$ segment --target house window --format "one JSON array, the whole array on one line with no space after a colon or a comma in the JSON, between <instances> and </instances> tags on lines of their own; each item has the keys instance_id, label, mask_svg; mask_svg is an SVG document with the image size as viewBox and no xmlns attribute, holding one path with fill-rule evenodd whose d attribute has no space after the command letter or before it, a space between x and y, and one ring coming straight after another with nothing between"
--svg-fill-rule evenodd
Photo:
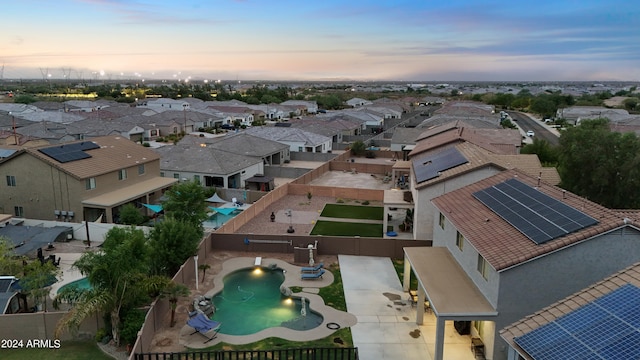
<instances>
[{"instance_id":1,"label":"house window","mask_svg":"<svg viewBox=\"0 0 640 360\"><path fill-rule=\"evenodd\" d=\"M200 175L194 175L194 177L193 177L195 182L200 183Z\"/></svg>"},{"instance_id":2,"label":"house window","mask_svg":"<svg viewBox=\"0 0 640 360\"><path fill-rule=\"evenodd\" d=\"M441 212L439 215L439 226L443 229L444 229L445 219L444 215Z\"/></svg>"},{"instance_id":3,"label":"house window","mask_svg":"<svg viewBox=\"0 0 640 360\"><path fill-rule=\"evenodd\" d=\"M488 278L489 265L485 259L482 255L478 254L477 263L477 268L478 272L482 275L485 280L489 279Z\"/></svg>"},{"instance_id":4,"label":"house window","mask_svg":"<svg viewBox=\"0 0 640 360\"><path fill-rule=\"evenodd\" d=\"M179 179L180 178L180 174L178 173L174 173L173 176L175 179Z\"/></svg>"},{"instance_id":5,"label":"house window","mask_svg":"<svg viewBox=\"0 0 640 360\"><path fill-rule=\"evenodd\" d=\"M16 186L16 180L15 176L9 175L6 176L7 186L14 187Z\"/></svg>"},{"instance_id":6,"label":"house window","mask_svg":"<svg viewBox=\"0 0 640 360\"><path fill-rule=\"evenodd\" d=\"M127 176L126 169L122 169L118 171L118 176L119 180L123 180L127 178Z\"/></svg>"},{"instance_id":7,"label":"house window","mask_svg":"<svg viewBox=\"0 0 640 360\"><path fill-rule=\"evenodd\" d=\"M165 177L165 176L164 172L160 172L160 177Z\"/></svg>"},{"instance_id":8,"label":"house window","mask_svg":"<svg viewBox=\"0 0 640 360\"><path fill-rule=\"evenodd\" d=\"M298 147L298 152L302 152L303 151L303 147Z\"/></svg>"},{"instance_id":9,"label":"house window","mask_svg":"<svg viewBox=\"0 0 640 360\"><path fill-rule=\"evenodd\" d=\"M144 164L140 164L139 166L138 164L138 173L139 175L143 175L145 172L145 168Z\"/></svg>"},{"instance_id":10,"label":"house window","mask_svg":"<svg viewBox=\"0 0 640 360\"><path fill-rule=\"evenodd\" d=\"M14 213L16 217L24 217L24 210L22 206L14 206Z\"/></svg>"},{"instance_id":11,"label":"house window","mask_svg":"<svg viewBox=\"0 0 640 360\"><path fill-rule=\"evenodd\" d=\"M88 178L90 179L86 179L86 190L96 189L96 179L94 178Z\"/></svg>"},{"instance_id":12,"label":"house window","mask_svg":"<svg viewBox=\"0 0 640 360\"><path fill-rule=\"evenodd\" d=\"M457 232L456 242L456 246L462 251L463 250L464 242L464 236L459 232Z\"/></svg>"}]
</instances>

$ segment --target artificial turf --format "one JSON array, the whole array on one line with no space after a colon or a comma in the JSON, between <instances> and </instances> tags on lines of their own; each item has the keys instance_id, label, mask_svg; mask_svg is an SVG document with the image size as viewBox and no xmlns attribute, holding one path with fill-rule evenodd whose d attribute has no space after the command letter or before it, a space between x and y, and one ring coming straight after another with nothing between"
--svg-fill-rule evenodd
<instances>
[{"instance_id":1,"label":"artificial turf","mask_svg":"<svg viewBox=\"0 0 640 360\"><path fill-rule=\"evenodd\" d=\"M320 216L325 217L357 219L383 220L384 211L383 207L375 206L346 205L338 204L326 204Z\"/></svg>"},{"instance_id":2,"label":"artificial turf","mask_svg":"<svg viewBox=\"0 0 640 360\"><path fill-rule=\"evenodd\" d=\"M383 224L354 223L350 222L336 222L320 220L316 222L316 223L310 234L311 235L338 236L349 236L372 237L382 237L383 233Z\"/></svg>"}]
</instances>

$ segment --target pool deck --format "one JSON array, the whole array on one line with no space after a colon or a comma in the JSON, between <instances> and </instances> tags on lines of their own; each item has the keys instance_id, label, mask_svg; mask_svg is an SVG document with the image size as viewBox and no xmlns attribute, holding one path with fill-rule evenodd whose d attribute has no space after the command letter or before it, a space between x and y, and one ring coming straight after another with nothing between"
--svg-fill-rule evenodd
<instances>
[{"instance_id":1,"label":"pool deck","mask_svg":"<svg viewBox=\"0 0 640 360\"><path fill-rule=\"evenodd\" d=\"M270 337L277 337L294 341L309 341L324 338L332 334L337 330L326 327L330 323L335 323L343 327L353 327L357 322L357 318L352 314L337 310L325 304L323 299L318 295L319 289L333 283L334 279L333 274L327 270L321 278L303 280L300 276L302 268L282 260L270 258L262 258L261 266L265 268L278 267L285 271L285 279L282 285L289 287L302 287L302 291L292 295L306 298L309 302L309 308L321 314L324 322L318 327L304 331L300 331L282 327L277 327L266 329L254 334L239 336L218 333L215 339L205 343L206 339L202 334L194 333L194 329L185 324L180 331L179 343L189 348L198 349L210 347L220 342L239 345L255 342ZM215 276L213 289L207 292L204 296L211 297L223 288L223 280L226 275L236 270L255 267L256 257L239 257L226 260L222 265L222 271Z\"/></svg>"}]
</instances>

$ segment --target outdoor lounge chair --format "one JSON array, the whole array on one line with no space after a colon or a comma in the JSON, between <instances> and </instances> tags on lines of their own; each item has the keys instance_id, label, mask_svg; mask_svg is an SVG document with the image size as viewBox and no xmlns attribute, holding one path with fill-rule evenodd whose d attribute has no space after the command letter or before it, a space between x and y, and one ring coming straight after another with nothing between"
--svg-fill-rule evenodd
<instances>
[{"instance_id":1,"label":"outdoor lounge chair","mask_svg":"<svg viewBox=\"0 0 640 360\"><path fill-rule=\"evenodd\" d=\"M187 322L187 325L191 327L195 330L191 335L197 333L201 334L207 338L206 343L216 338L217 334L219 331L221 323L216 321L211 320L202 313L198 312L195 316L191 317Z\"/></svg>"},{"instance_id":2,"label":"outdoor lounge chair","mask_svg":"<svg viewBox=\"0 0 640 360\"><path fill-rule=\"evenodd\" d=\"M315 272L305 273L301 273L301 279L315 279L322 278L322 276L325 272L325 270L323 269L318 270L320 271Z\"/></svg>"},{"instance_id":3,"label":"outdoor lounge chair","mask_svg":"<svg viewBox=\"0 0 640 360\"><path fill-rule=\"evenodd\" d=\"M322 262L312 267L303 267L301 268L301 272L317 272L323 268L323 264Z\"/></svg>"}]
</instances>

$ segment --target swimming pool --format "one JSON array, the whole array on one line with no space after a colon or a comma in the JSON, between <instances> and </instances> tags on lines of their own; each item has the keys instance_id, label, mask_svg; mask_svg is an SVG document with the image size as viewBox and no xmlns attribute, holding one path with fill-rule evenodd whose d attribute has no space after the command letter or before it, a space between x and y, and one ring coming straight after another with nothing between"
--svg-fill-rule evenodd
<instances>
[{"instance_id":1,"label":"swimming pool","mask_svg":"<svg viewBox=\"0 0 640 360\"><path fill-rule=\"evenodd\" d=\"M306 330L314 328L322 324L323 318L320 314L310 309L308 300L303 298L286 296L281 293L280 287L284 280L283 269L259 267L238 270L228 274L223 280L224 286L222 291L214 295L212 300L217 310L212 319L221 322L220 333L230 335L246 335L253 334L265 329L275 327L284 327L295 330Z\"/></svg>"},{"instance_id":2,"label":"swimming pool","mask_svg":"<svg viewBox=\"0 0 640 360\"><path fill-rule=\"evenodd\" d=\"M84 277L64 285L59 288L57 292L59 294L62 290L67 288L76 287L81 290L86 289L91 289L92 287L90 283L88 278Z\"/></svg>"}]
</instances>

